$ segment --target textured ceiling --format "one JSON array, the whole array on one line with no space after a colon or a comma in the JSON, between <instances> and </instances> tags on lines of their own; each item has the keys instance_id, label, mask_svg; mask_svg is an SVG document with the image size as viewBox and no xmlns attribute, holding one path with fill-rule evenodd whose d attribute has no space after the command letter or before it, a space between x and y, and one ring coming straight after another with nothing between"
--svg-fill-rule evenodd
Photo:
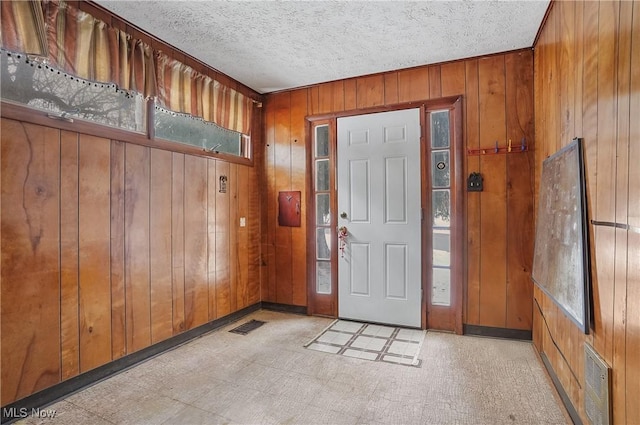
<instances>
[{"instance_id":1,"label":"textured ceiling","mask_svg":"<svg viewBox=\"0 0 640 425\"><path fill-rule=\"evenodd\" d=\"M500 52L532 46L550 1L259 1L128 1L98 0L97 3L144 30L261 93L265 93L363 75Z\"/></svg>"}]
</instances>

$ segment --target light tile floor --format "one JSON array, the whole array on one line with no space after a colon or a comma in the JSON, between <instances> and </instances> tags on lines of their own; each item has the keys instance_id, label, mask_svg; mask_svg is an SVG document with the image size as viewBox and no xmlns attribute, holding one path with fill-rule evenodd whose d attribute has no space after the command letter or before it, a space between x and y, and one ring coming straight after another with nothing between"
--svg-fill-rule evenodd
<instances>
[{"instance_id":1,"label":"light tile floor","mask_svg":"<svg viewBox=\"0 0 640 425\"><path fill-rule=\"evenodd\" d=\"M246 336L226 332L238 323L204 336L90 387L46 408L57 411L56 419L27 418L23 424L225 424L525 424L571 424L530 343L428 332L421 350L422 368L417 368L365 360L305 349L304 345L331 323L331 319L293 315L260 310L242 320L257 319L269 322Z\"/></svg>"}]
</instances>

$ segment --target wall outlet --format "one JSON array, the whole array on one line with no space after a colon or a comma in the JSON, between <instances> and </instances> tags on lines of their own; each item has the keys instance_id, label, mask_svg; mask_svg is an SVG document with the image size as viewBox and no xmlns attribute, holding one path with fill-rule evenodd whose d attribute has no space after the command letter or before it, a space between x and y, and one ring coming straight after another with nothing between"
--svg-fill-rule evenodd
<instances>
[{"instance_id":1,"label":"wall outlet","mask_svg":"<svg viewBox=\"0 0 640 425\"><path fill-rule=\"evenodd\" d=\"M244 217L240 217L240 227L246 227L246 218Z\"/></svg>"}]
</instances>

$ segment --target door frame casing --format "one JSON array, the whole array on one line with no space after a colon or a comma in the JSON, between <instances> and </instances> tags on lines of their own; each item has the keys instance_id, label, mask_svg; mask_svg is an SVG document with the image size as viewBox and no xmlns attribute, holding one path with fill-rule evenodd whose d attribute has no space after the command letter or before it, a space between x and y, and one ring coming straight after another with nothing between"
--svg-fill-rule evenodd
<instances>
[{"instance_id":1,"label":"door frame casing","mask_svg":"<svg viewBox=\"0 0 640 425\"><path fill-rule=\"evenodd\" d=\"M421 329L430 328L429 318L431 311L428 301L431 293L430 282L427 267L430 267L431 260L426 261L425 256L431 244L428 238L426 214L430 200L427 195L428 189L429 163L425 156L427 152L428 128L426 121L426 111L448 109L453 111L452 135L453 161L456 166L454 175L455 193L451 193L451 201L457 223L456 230L452 229L452 254L455 245L457 254L461 256L456 267L452 267L452 295L451 312L453 317L451 330L458 334L462 334L462 308L466 284L466 274L464 270L466 263L466 245L463 240L466 233L466 223L464 211L464 180L462 106L462 95L429 100L425 100L378 107L351 110L327 114L312 115L305 117L305 133L307 152L307 168L312 175L307 179L306 200L310 212L307 216L307 283L308 315L338 317L338 285L337 272L338 252L337 237L333 237L331 246L332 290L330 296L316 293L315 209L314 188L314 126L328 124L330 141L330 185L332 189L330 198L331 210L331 229L337 229L337 195L336 180L337 122L338 118L399 110L420 108L421 206L423 212L421 245L422 249L421 282L422 291L421 314Z\"/></svg>"}]
</instances>

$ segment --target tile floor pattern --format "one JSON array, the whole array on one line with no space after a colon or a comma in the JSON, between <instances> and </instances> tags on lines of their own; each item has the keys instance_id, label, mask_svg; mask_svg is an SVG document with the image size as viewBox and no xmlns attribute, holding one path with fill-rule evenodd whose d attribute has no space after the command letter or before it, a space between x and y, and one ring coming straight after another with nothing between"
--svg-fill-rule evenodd
<instances>
[{"instance_id":1,"label":"tile floor pattern","mask_svg":"<svg viewBox=\"0 0 640 425\"><path fill-rule=\"evenodd\" d=\"M308 349L374 361L382 361L419 367L421 362L418 357L422 343L426 334L426 331L371 324L342 320L336 320L318 336L305 345Z\"/></svg>"},{"instance_id":2,"label":"tile floor pattern","mask_svg":"<svg viewBox=\"0 0 640 425\"><path fill-rule=\"evenodd\" d=\"M242 320L147 361L46 407L57 412L56 419L26 418L22 424L106 425L111 424L447 424L571 424L530 343L428 332L420 352L421 368L407 367L381 362L372 362L305 349L303 345L329 325L332 319L295 315L260 310ZM245 336L229 333L228 330L251 318L269 322Z\"/></svg>"}]
</instances>

